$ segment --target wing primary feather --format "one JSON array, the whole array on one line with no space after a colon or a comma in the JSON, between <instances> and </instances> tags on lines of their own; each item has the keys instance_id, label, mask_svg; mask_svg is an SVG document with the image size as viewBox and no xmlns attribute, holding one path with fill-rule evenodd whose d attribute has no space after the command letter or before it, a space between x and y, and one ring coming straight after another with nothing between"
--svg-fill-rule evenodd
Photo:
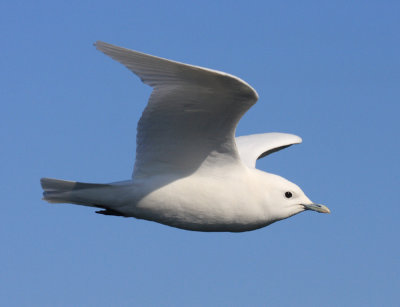
<instances>
[{"instance_id":1,"label":"wing primary feather","mask_svg":"<svg viewBox=\"0 0 400 307\"><path fill-rule=\"evenodd\" d=\"M174 61L132 50L106 43L98 40L94 45L99 50L125 66L140 78L142 82L149 85L154 88L162 86L174 85L190 84L198 87L223 89L227 93L231 92L233 95L240 96L255 103L258 99L258 94L250 85L243 80L235 76L219 71Z\"/></svg>"}]
</instances>

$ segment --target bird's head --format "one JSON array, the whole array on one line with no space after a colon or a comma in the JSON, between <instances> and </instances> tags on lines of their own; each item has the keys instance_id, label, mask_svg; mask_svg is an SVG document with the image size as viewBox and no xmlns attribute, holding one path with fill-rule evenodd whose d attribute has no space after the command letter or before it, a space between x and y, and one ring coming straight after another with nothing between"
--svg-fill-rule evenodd
<instances>
[{"instance_id":1,"label":"bird's head","mask_svg":"<svg viewBox=\"0 0 400 307\"><path fill-rule=\"evenodd\" d=\"M282 177L273 174L265 173L263 175L263 183L265 183L265 209L268 213L267 216L270 216L277 220L285 219L305 210L310 210L322 213L330 213L329 207L312 202L298 186Z\"/></svg>"}]
</instances>

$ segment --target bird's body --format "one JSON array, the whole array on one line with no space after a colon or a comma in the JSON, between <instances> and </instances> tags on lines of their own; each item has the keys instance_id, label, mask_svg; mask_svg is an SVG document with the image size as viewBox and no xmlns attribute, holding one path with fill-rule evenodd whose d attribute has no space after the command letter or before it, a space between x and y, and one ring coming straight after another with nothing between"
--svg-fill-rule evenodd
<instances>
[{"instance_id":1,"label":"bird's body","mask_svg":"<svg viewBox=\"0 0 400 307\"><path fill-rule=\"evenodd\" d=\"M330 212L325 206L314 204L307 198L298 186L281 177L255 169L255 161L259 158L302 141L298 136L281 133L268 133L235 138L234 134L237 123L243 114L254 104L258 97L255 91L245 82L228 74L158 58L100 42L97 42L97 48L124 64L154 89L147 106L138 125L137 154L132 180L107 184L89 184L45 178L41 180L44 191L44 200L55 203L71 203L102 208L98 213L144 219L187 230L204 231L221 231L242 232L260 228L308 209L321 212Z\"/></svg>"},{"instance_id":2,"label":"bird's body","mask_svg":"<svg viewBox=\"0 0 400 307\"><path fill-rule=\"evenodd\" d=\"M256 169L249 169L243 165L242 167L214 169L212 173L199 171L191 175L183 178L177 175L163 175L142 179L82 188L75 187L59 195L60 200L53 198L53 202L73 201L77 203L85 201L85 205L103 208L109 208L98 213L113 215L119 215L155 221L167 225L188 230L203 231L226 231L237 232L253 230L266 226L281 219L289 217L286 211L277 206L264 206L268 194L272 194L274 185L270 185L272 181L284 179L272 174L266 173ZM304 210L303 206L294 204L290 211L292 215Z\"/></svg>"}]
</instances>

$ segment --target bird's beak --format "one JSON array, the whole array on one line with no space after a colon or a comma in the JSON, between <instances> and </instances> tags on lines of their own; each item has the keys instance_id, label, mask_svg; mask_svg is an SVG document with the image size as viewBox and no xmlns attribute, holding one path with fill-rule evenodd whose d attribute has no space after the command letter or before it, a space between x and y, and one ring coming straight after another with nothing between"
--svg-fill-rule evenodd
<instances>
[{"instance_id":1,"label":"bird's beak","mask_svg":"<svg viewBox=\"0 0 400 307\"><path fill-rule=\"evenodd\" d=\"M312 203L313 204L303 204L304 208L307 210L311 210L322 213L330 213L330 209L329 208L325 206L320 204L316 204Z\"/></svg>"}]
</instances>

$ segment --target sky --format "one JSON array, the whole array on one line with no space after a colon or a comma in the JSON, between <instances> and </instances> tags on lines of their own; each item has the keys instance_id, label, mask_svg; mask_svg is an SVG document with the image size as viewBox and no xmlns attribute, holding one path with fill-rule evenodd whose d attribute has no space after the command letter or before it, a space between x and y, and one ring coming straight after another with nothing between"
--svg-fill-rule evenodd
<instances>
[{"instance_id":1,"label":"sky","mask_svg":"<svg viewBox=\"0 0 400 307\"><path fill-rule=\"evenodd\" d=\"M0 32L2 44L0 62L1 219L0 228L0 306L397 306L400 299L399 193L400 31L400 3L395 1L89 1L1 1L0 6ZM236 135L269 132L287 132L302 136L304 142L259 160L256 167L282 176L298 184L313 201L327 205L332 211L331 215L306 212L256 231L241 233L204 233L179 230L152 222L95 214L92 208L60 204L48 204L41 199L40 177L102 183L130 179L134 161L136 126L151 90L124 67L96 50L92 44L100 40L162 57L224 71L242 78L258 90L259 102L241 118Z\"/></svg>"}]
</instances>

